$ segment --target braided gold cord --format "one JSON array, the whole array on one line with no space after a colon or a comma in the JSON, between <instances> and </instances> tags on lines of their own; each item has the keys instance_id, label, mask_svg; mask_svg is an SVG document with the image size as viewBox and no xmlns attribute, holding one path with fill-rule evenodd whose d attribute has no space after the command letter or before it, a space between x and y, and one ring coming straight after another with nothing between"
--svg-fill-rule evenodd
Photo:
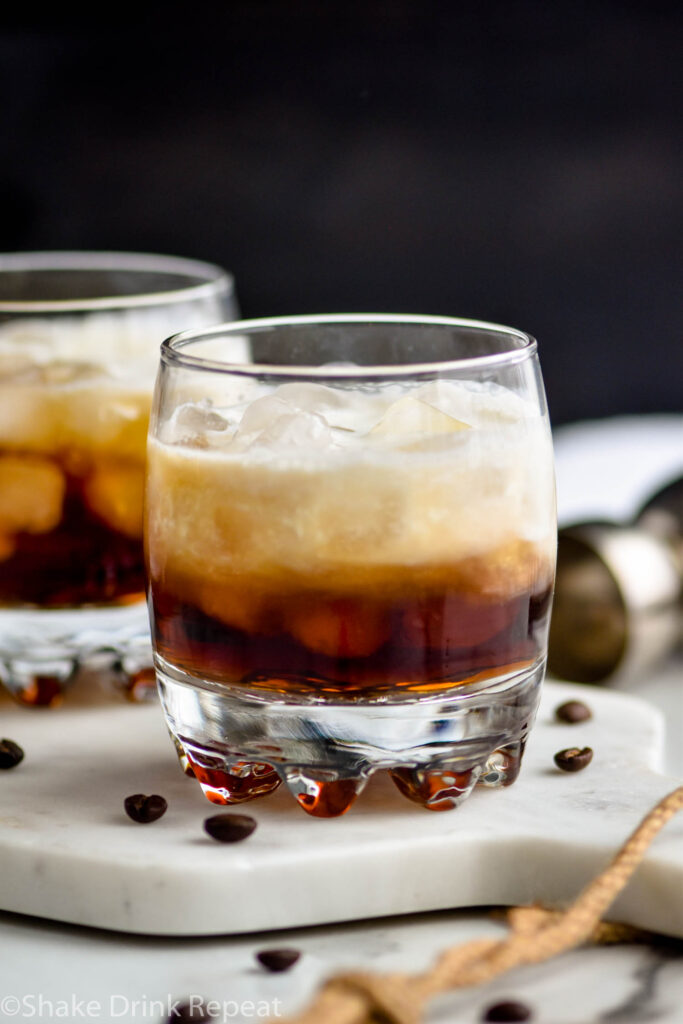
<instances>
[{"instance_id":1,"label":"braided gold cord","mask_svg":"<svg viewBox=\"0 0 683 1024\"><path fill-rule=\"evenodd\" d=\"M566 911L557 911L535 906L513 908L508 916L511 933L504 938L475 940L445 951L428 971L415 975L349 972L336 975L326 981L308 1009L288 1021L278 1018L279 1024L420 1024L425 1006L432 997L445 991L484 983L517 966L539 963L588 941L629 941L643 934L626 926L601 923L602 916L631 878L656 834L683 806L683 789L682 785L660 801L643 820L603 872L589 884Z\"/></svg>"}]
</instances>

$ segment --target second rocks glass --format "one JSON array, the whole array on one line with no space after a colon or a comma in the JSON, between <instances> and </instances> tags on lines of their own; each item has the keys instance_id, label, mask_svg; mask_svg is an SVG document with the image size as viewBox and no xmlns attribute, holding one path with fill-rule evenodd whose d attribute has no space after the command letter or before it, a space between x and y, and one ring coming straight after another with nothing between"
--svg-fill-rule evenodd
<instances>
[{"instance_id":1,"label":"second rocks glass","mask_svg":"<svg viewBox=\"0 0 683 1024\"><path fill-rule=\"evenodd\" d=\"M237 315L232 278L218 267L193 260L139 254L46 252L0 256L0 678L17 698L28 704L54 703L81 664L96 655L120 664L125 679L134 681L138 671L151 664L142 547L144 470L147 429L159 347L165 336L178 329L207 326Z\"/></svg>"}]
</instances>

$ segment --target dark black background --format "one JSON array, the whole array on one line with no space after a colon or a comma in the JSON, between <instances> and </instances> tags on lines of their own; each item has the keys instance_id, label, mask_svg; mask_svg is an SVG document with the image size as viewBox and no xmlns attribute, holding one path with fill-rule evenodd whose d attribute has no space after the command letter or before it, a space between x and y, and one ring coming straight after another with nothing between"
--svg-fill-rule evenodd
<instances>
[{"instance_id":1,"label":"dark black background","mask_svg":"<svg viewBox=\"0 0 683 1024\"><path fill-rule=\"evenodd\" d=\"M38 25L13 10L0 33L0 174L0 249L105 248L164 252L208 258L233 270L245 315L343 311L419 312L484 318L512 324L538 336L553 421L639 411L680 410L683 381L680 286L683 195L680 152L682 4L610 2L350 2L245 2L113 5L77 17L57 8Z\"/></svg>"}]
</instances>

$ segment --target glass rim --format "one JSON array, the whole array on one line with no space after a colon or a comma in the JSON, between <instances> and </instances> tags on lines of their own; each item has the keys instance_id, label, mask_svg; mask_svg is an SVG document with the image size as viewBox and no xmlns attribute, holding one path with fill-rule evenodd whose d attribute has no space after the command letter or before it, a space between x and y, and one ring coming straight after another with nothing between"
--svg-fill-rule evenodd
<instances>
[{"instance_id":1,"label":"glass rim","mask_svg":"<svg viewBox=\"0 0 683 1024\"><path fill-rule=\"evenodd\" d=\"M151 253L97 250L45 250L40 251L0 253L0 275L5 272L83 271L87 272L126 271L132 273L173 273L186 276L191 281L187 285L169 290L153 292L144 290L126 295L105 295L88 298L58 299L0 299L0 313L24 313L77 312L165 305L201 299L223 294L234 294L234 277L217 264L191 258Z\"/></svg>"},{"instance_id":2,"label":"glass rim","mask_svg":"<svg viewBox=\"0 0 683 1024\"><path fill-rule=\"evenodd\" d=\"M160 349L161 362L167 366L245 376L265 375L269 376L353 379L377 376L400 377L439 373L466 368L472 370L518 364L536 354L538 345L534 337L520 330L495 323L470 319L414 314L348 313L283 316L233 321L202 329L192 329L175 334L164 340ZM285 326L320 326L345 325L405 324L462 328L503 335L521 342L519 346L505 351L446 360L393 364L353 365L314 364L286 365L263 363L236 363L187 354L183 349L192 343L218 336L254 333L260 330Z\"/></svg>"}]
</instances>

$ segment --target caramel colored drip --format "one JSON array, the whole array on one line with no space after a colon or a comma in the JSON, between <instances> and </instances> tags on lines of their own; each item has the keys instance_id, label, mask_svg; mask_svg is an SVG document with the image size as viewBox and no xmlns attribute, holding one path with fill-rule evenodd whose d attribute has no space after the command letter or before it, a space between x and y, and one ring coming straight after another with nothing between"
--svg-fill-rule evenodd
<instances>
[{"instance_id":1,"label":"caramel colored drip","mask_svg":"<svg viewBox=\"0 0 683 1024\"><path fill-rule=\"evenodd\" d=\"M246 802L274 791L282 782L272 767L268 764L240 762L232 766L232 770L228 771L224 768L201 764L196 757L186 753L188 764L210 802L220 805L228 805Z\"/></svg>"},{"instance_id":2,"label":"caramel colored drip","mask_svg":"<svg viewBox=\"0 0 683 1024\"><path fill-rule=\"evenodd\" d=\"M450 810L473 784L473 769L458 772L446 769L442 770L424 770L408 768L396 768L390 771L390 776L401 793L410 800L434 812Z\"/></svg>"},{"instance_id":3,"label":"caramel colored drip","mask_svg":"<svg viewBox=\"0 0 683 1024\"><path fill-rule=\"evenodd\" d=\"M310 792L301 793L297 795L298 802L310 816L323 818L337 817L347 812L354 802L360 787L358 779L340 779L328 781L311 781L310 786Z\"/></svg>"},{"instance_id":4,"label":"caramel colored drip","mask_svg":"<svg viewBox=\"0 0 683 1024\"><path fill-rule=\"evenodd\" d=\"M56 707L61 703L64 687L64 682L58 676L35 675L28 681L23 689L13 688L13 696L19 703L33 707Z\"/></svg>"}]
</instances>

